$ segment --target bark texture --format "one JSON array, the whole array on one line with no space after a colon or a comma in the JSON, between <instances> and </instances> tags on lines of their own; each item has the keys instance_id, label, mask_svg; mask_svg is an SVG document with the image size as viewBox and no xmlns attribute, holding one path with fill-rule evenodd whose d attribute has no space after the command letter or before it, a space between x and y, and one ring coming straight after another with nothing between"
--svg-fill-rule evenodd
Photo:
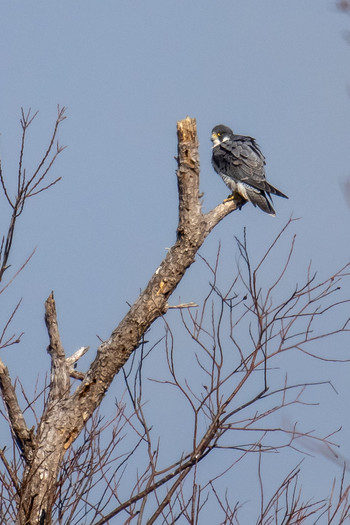
<instances>
[{"instance_id":1,"label":"bark texture","mask_svg":"<svg viewBox=\"0 0 350 525\"><path fill-rule=\"evenodd\" d=\"M188 117L177 124L178 142L178 166L177 173L179 200L179 218L176 241L149 281L146 287L124 318L112 333L109 339L100 345L95 359L77 389L71 393L71 377L79 377L72 371L72 364L88 349L81 349L73 356L67 358L60 340L53 293L47 299L45 307L45 318L50 341L48 351L51 357L51 380L49 396L39 425L35 433L27 428L6 368L0 368L0 383L13 430L18 440L27 464L19 492L19 503L18 524L50 524L52 509L56 496L56 481L64 454L80 433L87 421L101 402L113 379L140 343L144 333L157 318L165 314L168 308L168 300L190 265L194 262L196 253L212 229L227 215L243 202L224 202L206 214L202 213L199 186L200 172L196 121Z\"/></svg>"}]
</instances>

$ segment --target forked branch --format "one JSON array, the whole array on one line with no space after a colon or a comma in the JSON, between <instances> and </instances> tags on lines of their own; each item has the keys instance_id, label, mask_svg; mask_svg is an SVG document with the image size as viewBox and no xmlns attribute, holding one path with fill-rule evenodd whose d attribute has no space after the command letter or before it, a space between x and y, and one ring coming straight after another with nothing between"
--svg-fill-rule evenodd
<instances>
[{"instance_id":1,"label":"forked branch","mask_svg":"<svg viewBox=\"0 0 350 525\"><path fill-rule=\"evenodd\" d=\"M25 489L22 494L23 503L20 514L22 520L28 520L30 516L51 515L57 473L65 452L71 445L83 429L86 422L92 415L101 402L114 377L124 365L134 350L140 345L143 335L157 318L165 314L168 308L168 300L190 265L194 262L196 253L213 227L225 216L238 207L234 201L220 205L207 215L202 214L199 190L199 160L196 124L194 119L187 118L178 123L178 168L177 172L179 193L179 219L176 241L151 278L145 289L107 341L103 342L98 349L96 358L83 378L82 382L71 396L70 391L71 363L67 361L59 338L54 300L52 293L46 303L46 321L50 339L51 371L51 382L48 402L37 432L37 445L35 457L25 474ZM46 175L45 165L51 152L59 123L63 118L63 114L59 113L51 142L41 162L31 178L27 179L21 167L19 171L19 194L26 197L36 194L40 184ZM10 235L14 228L15 220L23 208L23 196L14 212ZM23 133L30 123L29 116L23 119ZM54 159L61 150L57 149ZM47 481L43 482L42 475Z\"/></svg>"},{"instance_id":2,"label":"forked branch","mask_svg":"<svg viewBox=\"0 0 350 525\"><path fill-rule=\"evenodd\" d=\"M98 406L115 375L124 365L133 351L139 346L142 336L155 320L166 312L168 308L168 299L174 291L188 268L195 261L195 255L214 226L226 216L237 208L237 203L233 201L220 204L207 214L202 214L199 187L199 160L196 121L188 117L177 124L178 144L178 167L177 174L179 194L179 219L177 231L177 239L151 278L147 286L108 340L101 344L98 350L97 355L88 372L85 379L73 395L71 399L71 404L80 407L80 411L91 415L94 409Z\"/></svg>"},{"instance_id":3,"label":"forked branch","mask_svg":"<svg viewBox=\"0 0 350 525\"><path fill-rule=\"evenodd\" d=\"M37 115L37 112L32 116L30 110L25 114L22 107L21 125L22 129L21 146L19 160L16 193L12 196L5 180L5 176L0 161L0 183L7 201L12 210L9 227L6 234L2 239L0 251L0 282L1 282L5 271L9 268L8 264L17 220L22 213L27 199L44 191L57 183L61 178L60 176L52 181L46 183L46 180L58 156L65 148L61 146L57 140L57 135L60 124L65 118L65 109L58 106L57 110L58 114L54 125L54 129L47 149L43 155L32 175L28 178L26 169L24 164L26 137L28 129Z\"/></svg>"}]
</instances>

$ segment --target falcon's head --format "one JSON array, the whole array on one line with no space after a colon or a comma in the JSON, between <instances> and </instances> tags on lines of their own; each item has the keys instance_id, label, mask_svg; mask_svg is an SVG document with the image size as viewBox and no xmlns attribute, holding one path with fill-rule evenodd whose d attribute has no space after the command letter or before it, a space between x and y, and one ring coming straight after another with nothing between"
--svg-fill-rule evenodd
<instances>
[{"instance_id":1,"label":"falcon's head","mask_svg":"<svg viewBox=\"0 0 350 525\"><path fill-rule=\"evenodd\" d=\"M221 143L231 139L233 132L230 128L224 125L221 124L216 126L212 129L211 140L213 143L213 147L217 146Z\"/></svg>"}]
</instances>

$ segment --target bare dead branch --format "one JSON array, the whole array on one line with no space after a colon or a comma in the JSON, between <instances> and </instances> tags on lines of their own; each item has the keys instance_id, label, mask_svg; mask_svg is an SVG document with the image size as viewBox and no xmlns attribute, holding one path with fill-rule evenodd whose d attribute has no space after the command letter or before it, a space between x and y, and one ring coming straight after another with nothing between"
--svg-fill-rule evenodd
<instances>
[{"instance_id":1,"label":"bare dead branch","mask_svg":"<svg viewBox=\"0 0 350 525\"><path fill-rule=\"evenodd\" d=\"M168 305L168 309L180 309L189 308L198 307L198 304L193 302L189 302L191 303L184 303L177 305Z\"/></svg>"},{"instance_id":2,"label":"bare dead branch","mask_svg":"<svg viewBox=\"0 0 350 525\"><path fill-rule=\"evenodd\" d=\"M15 196L11 198L0 164L0 178L1 186L7 201L12 210L12 213L7 233L2 240L2 246L0 254L0 283L5 272L9 267L8 263L12 246L14 234L18 217L22 214L26 202L29 197L45 191L59 181L60 177L56 178L53 182L40 186L50 172L55 161L64 148L58 145L54 154L50 157L53 145L54 144L60 123L65 119L65 108L58 107L58 115L55 123L53 133L49 145L38 166L31 177L27 181L26 170L24 167L24 156L27 131L37 114L31 115L30 108L26 115L22 107L21 114L21 124L22 130L21 143L18 167L17 186L17 191ZM45 169L44 166L47 161L49 163Z\"/></svg>"},{"instance_id":3,"label":"bare dead branch","mask_svg":"<svg viewBox=\"0 0 350 525\"><path fill-rule=\"evenodd\" d=\"M48 147L39 164L37 168L34 172L32 176L28 181L26 185L26 189L25 193L30 194L31 190L37 187L38 183L40 183L47 174L49 170L57 156L64 148L57 147L56 153L54 154L53 158L50 162L49 167L45 170L43 175L39 176L41 170L45 163L48 159L56 139L57 134L60 123L66 118L65 114L66 108L64 107L60 108L59 104L57 107L57 113L58 113L51 139ZM32 187L31 185L38 176L40 177L37 182ZM28 127L33 119L26 125L26 129ZM36 116L35 114L33 118Z\"/></svg>"},{"instance_id":4,"label":"bare dead branch","mask_svg":"<svg viewBox=\"0 0 350 525\"><path fill-rule=\"evenodd\" d=\"M27 426L22 412L19 406L15 390L12 384L7 367L0 360L0 387L3 399L6 406L11 424L11 427L16 437L17 443L24 455L27 462L31 461L34 447L33 435Z\"/></svg>"},{"instance_id":5,"label":"bare dead branch","mask_svg":"<svg viewBox=\"0 0 350 525\"><path fill-rule=\"evenodd\" d=\"M69 366L73 366L80 358L84 356L89 349L89 346L85 347L82 347L77 350L73 355L67 358L66 357L66 361Z\"/></svg>"},{"instance_id":6,"label":"bare dead branch","mask_svg":"<svg viewBox=\"0 0 350 525\"><path fill-rule=\"evenodd\" d=\"M51 381L49 399L49 404L56 403L58 399L62 399L68 398L70 389L70 376L69 365L67 362L59 334L58 327L55 303L53 293L52 291L45 304L45 321L50 341L50 344L47 350L51 357Z\"/></svg>"}]
</instances>

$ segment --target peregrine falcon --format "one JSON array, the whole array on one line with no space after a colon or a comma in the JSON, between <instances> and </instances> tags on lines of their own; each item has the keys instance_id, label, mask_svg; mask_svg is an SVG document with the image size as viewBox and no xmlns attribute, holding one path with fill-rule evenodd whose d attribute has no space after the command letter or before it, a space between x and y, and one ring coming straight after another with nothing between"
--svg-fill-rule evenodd
<instances>
[{"instance_id":1,"label":"peregrine falcon","mask_svg":"<svg viewBox=\"0 0 350 525\"><path fill-rule=\"evenodd\" d=\"M265 172L265 158L256 142L254 138L247 136L237 135L228 127L224 125L218 125L213 128L211 138L213 143L212 152L212 164L214 169L222 178L225 183L233 193L227 200L233 200L235 193L270 215L275 216L275 211L272 205L272 201L271 194L286 198L287 196L266 181Z\"/></svg>"}]
</instances>

